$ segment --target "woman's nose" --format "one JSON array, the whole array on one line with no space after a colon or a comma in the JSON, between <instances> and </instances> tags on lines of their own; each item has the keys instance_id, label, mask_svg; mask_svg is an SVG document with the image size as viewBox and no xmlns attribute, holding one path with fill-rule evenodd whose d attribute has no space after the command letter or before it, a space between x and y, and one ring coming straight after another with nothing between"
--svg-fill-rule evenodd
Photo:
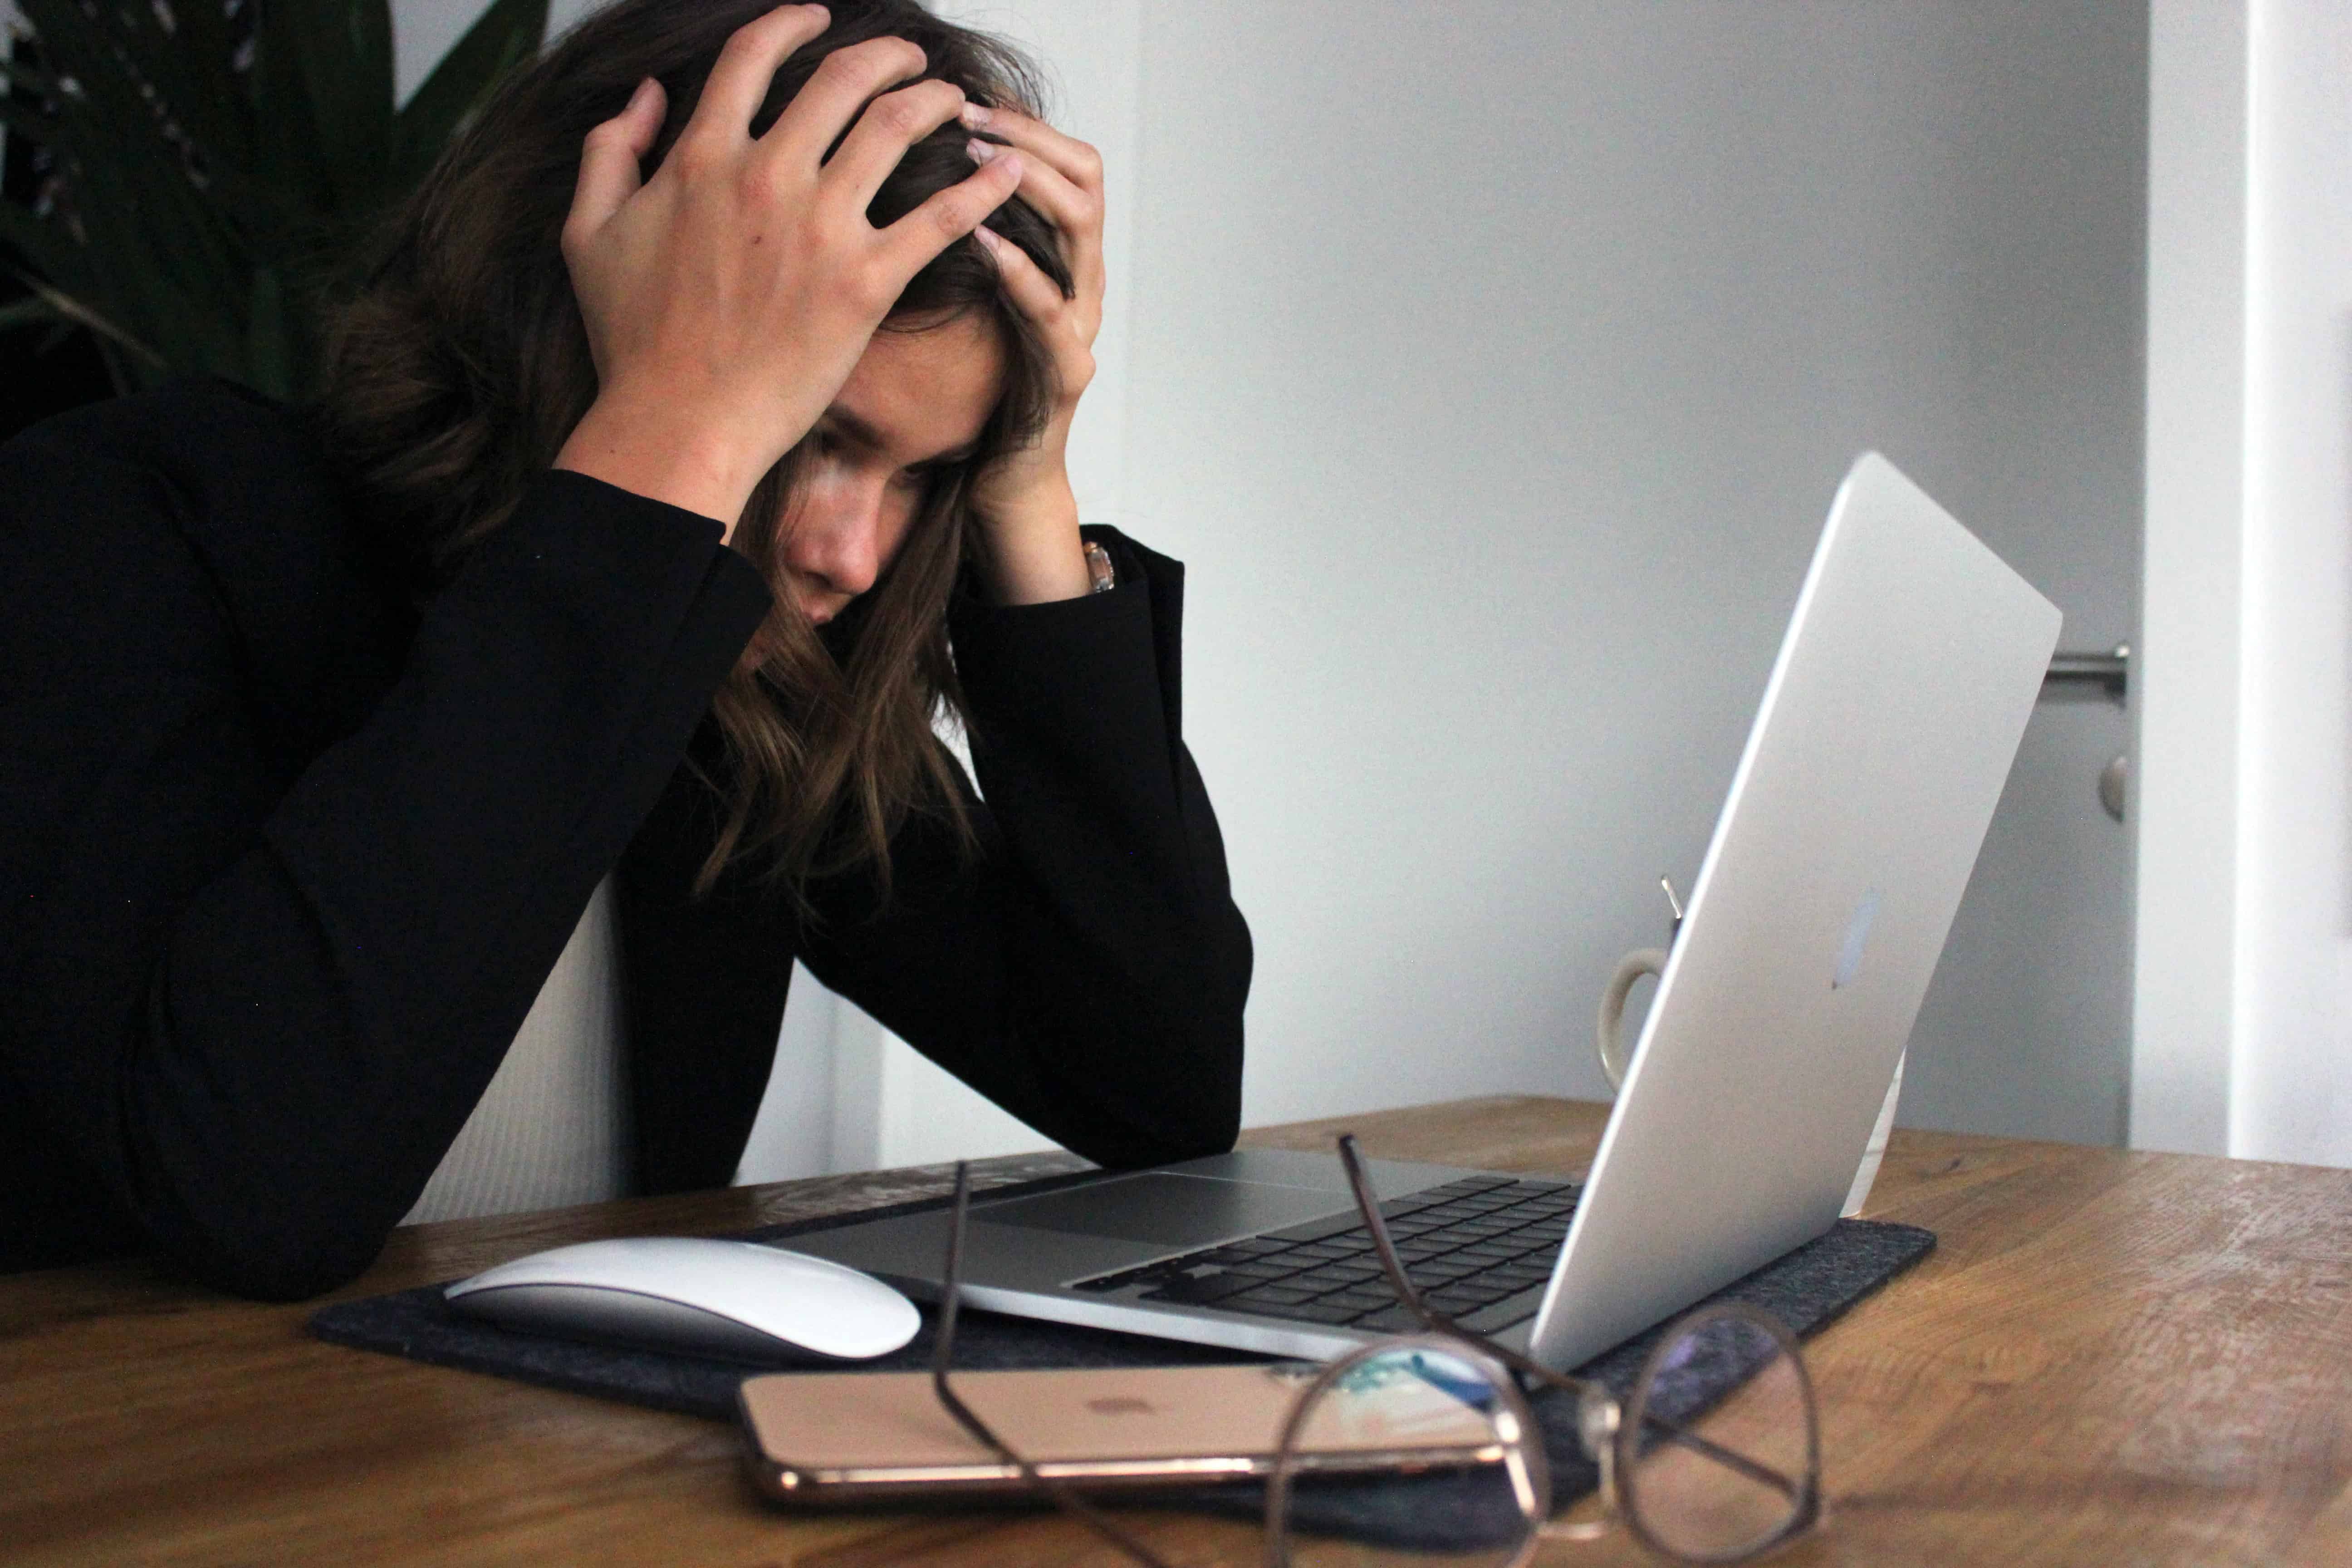
<instances>
[{"instance_id":1,"label":"woman's nose","mask_svg":"<svg viewBox=\"0 0 2352 1568\"><path fill-rule=\"evenodd\" d=\"M798 520L787 553L793 566L822 581L832 591L854 597L870 589L881 571L880 531L882 484L845 480L822 486Z\"/></svg>"}]
</instances>

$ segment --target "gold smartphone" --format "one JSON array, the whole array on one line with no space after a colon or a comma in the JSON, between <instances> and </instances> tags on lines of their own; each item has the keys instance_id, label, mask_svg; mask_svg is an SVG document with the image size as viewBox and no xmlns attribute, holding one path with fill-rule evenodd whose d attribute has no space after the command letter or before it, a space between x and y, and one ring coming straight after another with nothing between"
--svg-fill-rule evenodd
<instances>
[{"instance_id":1,"label":"gold smartphone","mask_svg":"<svg viewBox=\"0 0 2352 1568\"><path fill-rule=\"evenodd\" d=\"M1269 1472L1284 1421L1315 1368L1295 1363L1175 1368L978 1371L955 1373L954 1390L983 1422L1044 1474L1099 1486L1170 1486L1251 1478ZM781 1502L818 1506L910 1497L1000 1492L1024 1486L1019 1470L966 1432L938 1401L927 1373L765 1374L744 1382L739 1398L751 1467L760 1489ZM1301 1453L1302 1467L1320 1473L1386 1471L1493 1461L1496 1435L1490 1420L1435 1385L1424 1384L1401 1397L1393 1386L1382 1391L1377 1419L1330 1423Z\"/></svg>"}]
</instances>

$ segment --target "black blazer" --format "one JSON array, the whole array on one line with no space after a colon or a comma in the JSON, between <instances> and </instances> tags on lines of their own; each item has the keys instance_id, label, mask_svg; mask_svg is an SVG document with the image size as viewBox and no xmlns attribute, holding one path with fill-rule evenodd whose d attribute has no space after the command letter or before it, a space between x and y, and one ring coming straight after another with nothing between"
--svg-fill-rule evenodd
<instances>
[{"instance_id":1,"label":"black blazer","mask_svg":"<svg viewBox=\"0 0 2352 1568\"><path fill-rule=\"evenodd\" d=\"M0 446L0 1268L30 1267L151 1246L230 1291L279 1299L319 1292L359 1273L410 1205L486 1087L600 878L615 874L639 1179L655 1193L727 1182L767 1081L793 957L944 1067L1055 1140L1107 1164L1140 1164L1229 1148L1236 1130L1249 947L1207 798L1180 735L1181 566L1105 531L1122 579L1113 594L1022 608L958 602L950 626L971 713L980 854L961 857L944 822L917 816L893 843L894 897L883 906L869 874L813 886L814 921L748 874L691 894L719 822L720 757L707 703L770 605L766 585L710 521L567 472L538 477L512 519L429 593L405 548L373 534L297 418L216 383L78 410Z\"/></svg>"}]
</instances>

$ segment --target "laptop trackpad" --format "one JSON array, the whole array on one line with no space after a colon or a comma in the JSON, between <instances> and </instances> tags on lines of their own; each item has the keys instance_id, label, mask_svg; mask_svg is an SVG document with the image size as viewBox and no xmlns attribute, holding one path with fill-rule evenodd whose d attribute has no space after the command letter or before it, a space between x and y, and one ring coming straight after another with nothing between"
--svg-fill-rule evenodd
<instances>
[{"instance_id":1,"label":"laptop trackpad","mask_svg":"<svg viewBox=\"0 0 2352 1568\"><path fill-rule=\"evenodd\" d=\"M1150 1172L1066 1191L974 1207L974 1222L1021 1226L1139 1242L1181 1246L1199 1245L1293 1225L1346 1209L1345 1194L1270 1184Z\"/></svg>"}]
</instances>

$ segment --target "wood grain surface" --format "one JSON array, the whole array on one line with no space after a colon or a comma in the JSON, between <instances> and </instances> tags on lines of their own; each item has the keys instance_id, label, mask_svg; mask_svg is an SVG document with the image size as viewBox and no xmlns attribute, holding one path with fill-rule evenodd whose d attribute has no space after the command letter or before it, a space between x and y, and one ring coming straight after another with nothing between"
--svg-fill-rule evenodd
<instances>
[{"instance_id":1,"label":"wood grain surface","mask_svg":"<svg viewBox=\"0 0 2352 1568\"><path fill-rule=\"evenodd\" d=\"M1898 1131L1870 1212L1936 1229L1939 1250L1808 1345L1823 1404L1826 1526L1774 1561L1790 1563L2352 1563L2352 1172ZM1059 1519L1015 1514L789 1518L759 1502L741 1475L734 1428L320 1344L300 1331L312 1307L240 1303L129 1262L0 1279L0 1563L30 1564L531 1563L782 1565L1110 1563L1119 1560ZM349 1297L449 1278L549 1245L610 1235L723 1231L943 1191L948 1173L932 1167L404 1230ZM1259 1131L1248 1143L1314 1149L1347 1126L1377 1155L1575 1174L1590 1162L1605 1107L1507 1098ZM1255 1531L1171 1512L1143 1516L1160 1549L1182 1563L1255 1563ZM1623 1538L1549 1547L1543 1561L1601 1565L1647 1560ZM1066 1155L990 1163L992 1182L1073 1168Z\"/></svg>"}]
</instances>

